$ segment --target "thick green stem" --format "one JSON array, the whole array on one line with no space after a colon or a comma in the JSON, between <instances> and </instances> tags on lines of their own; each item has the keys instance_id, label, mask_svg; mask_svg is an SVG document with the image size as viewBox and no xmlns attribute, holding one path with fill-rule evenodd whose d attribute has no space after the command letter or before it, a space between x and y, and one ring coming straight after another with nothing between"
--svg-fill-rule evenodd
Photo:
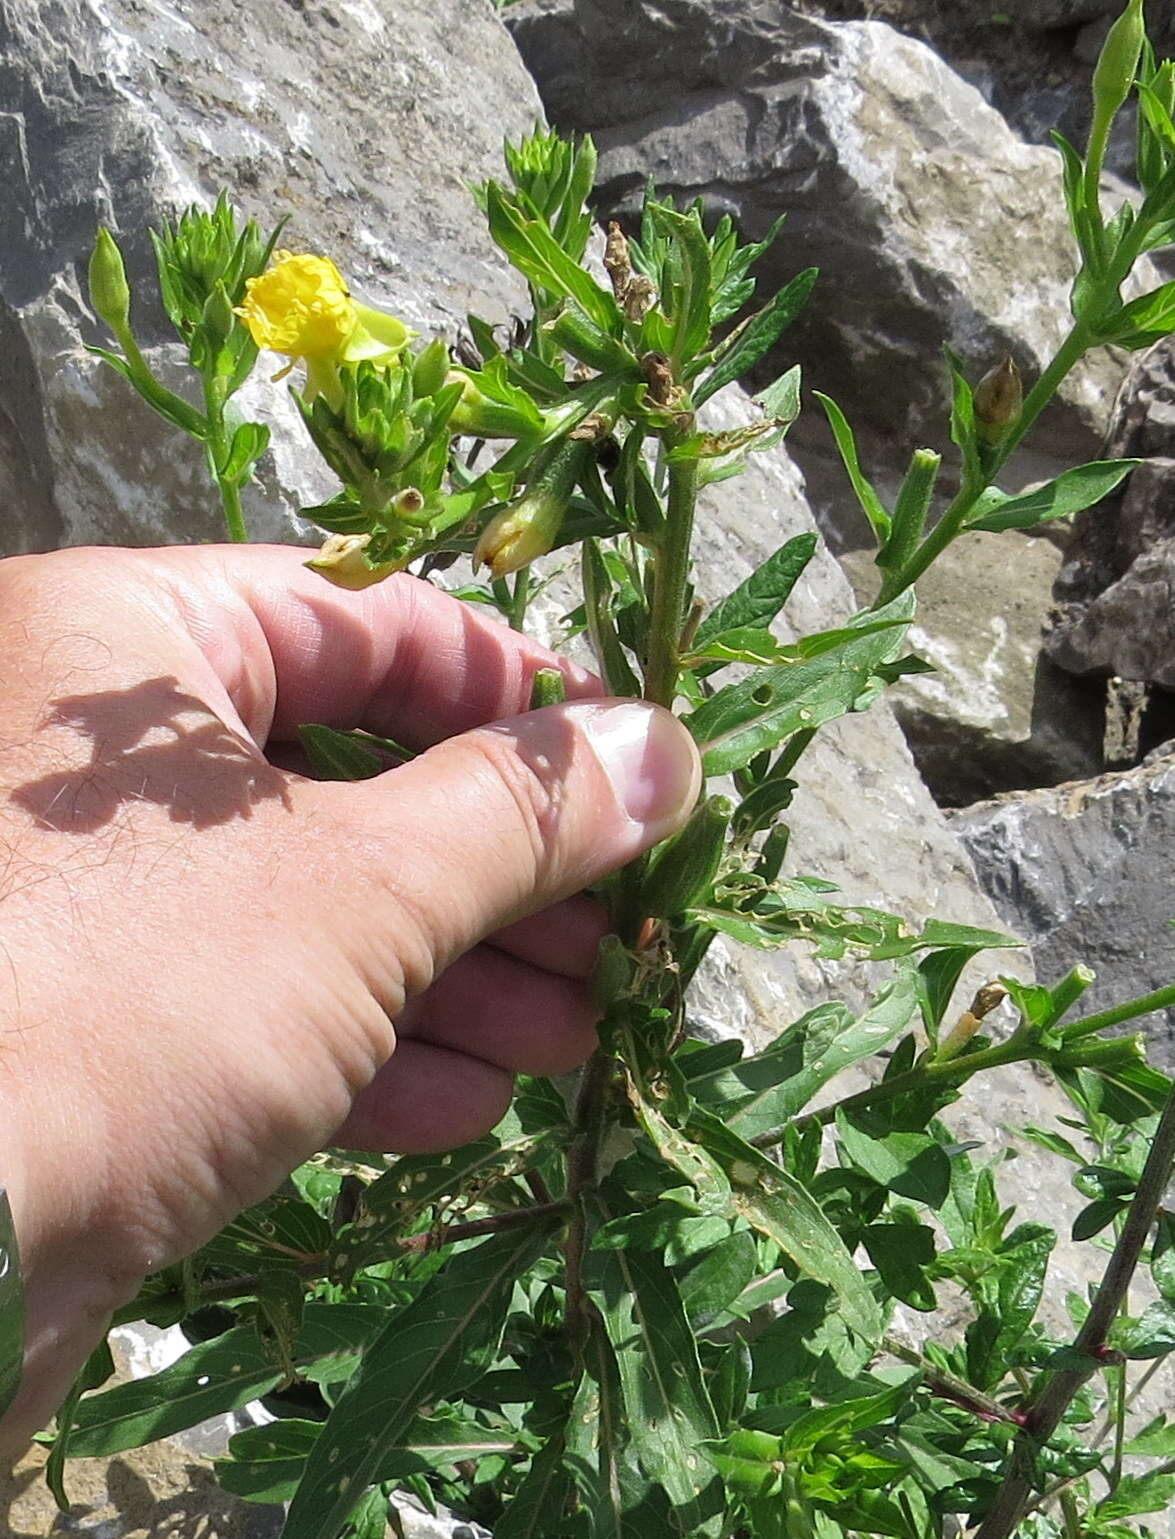
<instances>
[{"instance_id":1,"label":"thick green stem","mask_svg":"<svg viewBox=\"0 0 1175 1539\"><path fill-rule=\"evenodd\" d=\"M1122 1004L1080 1019L1063 1028L1063 1037L1067 1043L1097 1033L1158 1010L1175 1007L1175 985L1169 985L1153 992Z\"/></svg>"},{"instance_id":2,"label":"thick green stem","mask_svg":"<svg viewBox=\"0 0 1175 1539\"><path fill-rule=\"evenodd\" d=\"M224 420L224 395L218 381L205 378L204 387L207 427L205 449L209 467L219 491L230 540L235 543L247 543L249 537L240 498L239 488L222 477L221 470L227 459L229 443Z\"/></svg>"},{"instance_id":3,"label":"thick green stem","mask_svg":"<svg viewBox=\"0 0 1175 1539\"><path fill-rule=\"evenodd\" d=\"M697 460L670 461L668 468L668 493L665 527L654 556L654 585L649 620L648 654L645 671L644 697L671 709L675 698L680 665L679 646L684 619L694 516L698 485Z\"/></svg>"},{"instance_id":4,"label":"thick green stem","mask_svg":"<svg viewBox=\"0 0 1175 1539\"><path fill-rule=\"evenodd\" d=\"M1107 1337L1135 1271L1175 1163L1175 1089L1166 1101L1142 1175L1094 1301L1067 1359L1067 1366L1052 1372L1046 1369L1039 1375L1025 1410L1023 1429L1011 1453L1003 1484L974 1539L1008 1539L1022 1518L1031 1492L1037 1454L1054 1434L1070 1404L1086 1381L1108 1360Z\"/></svg>"}]
</instances>

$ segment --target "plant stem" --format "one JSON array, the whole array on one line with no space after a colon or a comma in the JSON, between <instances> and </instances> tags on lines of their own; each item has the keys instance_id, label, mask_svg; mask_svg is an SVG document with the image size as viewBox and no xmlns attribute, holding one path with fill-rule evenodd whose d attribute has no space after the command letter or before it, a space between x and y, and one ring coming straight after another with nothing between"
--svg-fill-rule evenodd
<instances>
[{"instance_id":1,"label":"plant stem","mask_svg":"<svg viewBox=\"0 0 1175 1539\"><path fill-rule=\"evenodd\" d=\"M508 616L508 623L511 629L520 632L524 630L526 612L529 600L530 568L527 566L520 569L516 575Z\"/></svg>"},{"instance_id":2,"label":"plant stem","mask_svg":"<svg viewBox=\"0 0 1175 1539\"><path fill-rule=\"evenodd\" d=\"M203 383L207 425L205 452L212 476L218 488L230 540L235 543L246 543L249 538L241 504L239 488L222 477L220 468L226 463L229 445L224 420L224 393L218 381L205 377Z\"/></svg>"},{"instance_id":3,"label":"plant stem","mask_svg":"<svg viewBox=\"0 0 1175 1539\"><path fill-rule=\"evenodd\" d=\"M1024 1427L1013 1448L1002 1487L974 1539L1007 1539L1021 1520L1033 1483L1032 1478L1037 1452L1051 1438L1071 1402L1086 1381L1108 1359L1107 1336L1125 1296L1175 1163L1175 1088L1167 1098L1140 1181L1091 1308L1068 1356L1072 1364L1051 1372L1045 1369L1038 1377L1025 1412Z\"/></svg>"},{"instance_id":4,"label":"plant stem","mask_svg":"<svg viewBox=\"0 0 1175 1539\"><path fill-rule=\"evenodd\" d=\"M974 1074L1010 1063L1029 1060L1038 1056L1036 1048L1029 1042L1014 1035L1006 1043L938 1063L929 1062L888 1080L882 1081L820 1110L795 1119L790 1125L797 1128L813 1122L823 1126L833 1123L838 1111L860 1109L903 1094L920 1090L936 1084L962 1084ZM784 1130L782 1126L754 1137L750 1142L760 1148L772 1146L780 1141Z\"/></svg>"},{"instance_id":5,"label":"plant stem","mask_svg":"<svg viewBox=\"0 0 1175 1539\"><path fill-rule=\"evenodd\" d=\"M570 1204L564 1200L540 1203L528 1208L511 1209L479 1219L430 1229L389 1242L390 1253L427 1254L453 1242L520 1227L569 1212ZM191 1307L183 1288L153 1296L146 1301L135 1300L113 1315L111 1328L144 1318L146 1310L154 1313L175 1304L183 1305L186 1314L191 1308L242 1297L255 1292L262 1282L261 1273L208 1281L199 1286L197 1299ZM324 1255L317 1255L293 1269L302 1280L312 1282L328 1276Z\"/></svg>"},{"instance_id":6,"label":"plant stem","mask_svg":"<svg viewBox=\"0 0 1175 1539\"><path fill-rule=\"evenodd\" d=\"M948 1372L892 1336L885 1335L880 1342L881 1349L889 1355L920 1370L931 1393L973 1412L986 1420L1019 1424L1017 1415L966 1381Z\"/></svg>"},{"instance_id":7,"label":"plant stem","mask_svg":"<svg viewBox=\"0 0 1175 1539\"><path fill-rule=\"evenodd\" d=\"M583 1286L582 1271L586 1247L586 1214L582 1198L596 1183L601 1138L605 1129L608 1094L615 1065L614 1055L599 1047L584 1069L574 1111L572 1139L567 1153L567 1204L572 1210L564 1244L567 1331L573 1354L580 1358L587 1343L591 1325L591 1308Z\"/></svg>"},{"instance_id":8,"label":"plant stem","mask_svg":"<svg viewBox=\"0 0 1175 1539\"><path fill-rule=\"evenodd\" d=\"M1062 1035L1066 1042L1079 1039L1155 1011L1175 1006L1175 985L1169 985L1138 998L1078 1020L1064 1027Z\"/></svg>"},{"instance_id":9,"label":"plant stem","mask_svg":"<svg viewBox=\"0 0 1175 1539\"><path fill-rule=\"evenodd\" d=\"M679 668L679 647L684 616L694 516L698 486L697 460L677 462L670 460L668 467L668 490L665 527L654 556L654 585L649 617L648 654L645 671L644 698L671 709L675 698Z\"/></svg>"}]
</instances>

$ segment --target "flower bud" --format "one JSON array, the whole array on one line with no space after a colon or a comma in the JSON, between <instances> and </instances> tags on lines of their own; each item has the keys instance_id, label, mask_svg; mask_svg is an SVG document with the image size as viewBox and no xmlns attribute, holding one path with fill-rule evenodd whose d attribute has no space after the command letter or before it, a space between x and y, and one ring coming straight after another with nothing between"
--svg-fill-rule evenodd
<instances>
[{"instance_id":1,"label":"flower bud","mask_svg":"<svg viewBox=\"0 0 1175 1539\"><path fill-rule=\"evenodd\" d=\"M476 570L481 564L487 565L493 578L499 578L518 570L552 549L559 532L566 509L566 498L552 488L539 486L495 516L483 530L473 554L473 565Z\"/></svg>"},{"instance_id":2,"label":"flower bud","mask_svg":"<svg viewBox=\"0 0 1175 1539\"><path fill-rule=\"evenodd\" d=\"M121 251L111 232L104 225L98 230L90 260L88 276L90 300L95 312L121 340L129 325L130 292Z\"/></svg>"},{"instance_id":3,"label":"flower bud","mask_svg":"<svg viewBox=\"0 0 1175 1539\"><path fill-rule=\"evenodd\" d=\"M397 563L391 562L374 565L367 560L365 553L371 538L369 534L355 535L332 535L324 543L317 557L306 562L307 568L320 574L336 586L352 591L359 591L377 583L397 570Z\"/></svg>"},{"instance_id":4,"label":"flower bud","mask_svg":"<svg viewBox=\"0 0 1175 1539\"><path fill-rule=\"evenodd\" d=\"M1146 35L1142 0L1129 0L1126 8L1109 29L1095 68L1092 80L1095 128L1107 128L1127 99L1134 81Z\"/></svg>"},{"instance_id":5,"label":"flower bud","mask_svg":"<svg viewBox=\"0 0 1175 1539\"><path fill-rule=\"evenodd\" d=\"M413 393L416 398L435 395L446 383L450 363L448 347L439 339L435 339L417 354L413 363L412 375Z\"/></svg>"},{"instance_id":6,"label":"flower bud","mask_svg":"<svg viewBox=\"0 0 1175 1539\"><path fill-rule=\"evenodd\" d=\"M449 428L456 433L477 438L519 438L539 436L544 429L544 420L536 407L528 401L529 411L521 403L517 405L493 400L483 392L467 370L456 368L449 371L445 378L445 384L462 383L462 394L449 419Z\"/></svg>"},{"instance_id":7,"label":"flower bud","mask_svg":"<svg viewBox=\"0 0 1175 1539\"><path fill-rule=\"evenodd\" d=\"M1023 402L1023 391L1020 373L1013 359L1008 355L1001 364L987 372L980 380L974 391L974 410L977 433L986 443L995 444L1002 440L1020 419Z\"/></svg>"}]
</instances>

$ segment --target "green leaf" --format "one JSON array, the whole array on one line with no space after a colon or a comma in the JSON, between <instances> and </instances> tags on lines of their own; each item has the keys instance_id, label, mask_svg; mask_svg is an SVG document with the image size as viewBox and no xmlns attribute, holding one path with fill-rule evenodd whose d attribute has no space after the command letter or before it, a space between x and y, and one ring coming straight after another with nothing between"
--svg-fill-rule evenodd
<instances>
[{"instance_id":1,"label":"green leaf","mask_svg":"<svg viewBox=\"0 0 1175 1539\"><path fill-rule=\"evenodd\" d=\"M860 468L855 438L847 419L835 401L820 392L814 392L824 409L843 463L859 505L866 517L880 546L884 544L889 535L891 524L890 515L876 490Z\"/></svg>"},{"instance_id":2,"label":"green leaf","mask_svg":"<svg viewBox=\"0 0 1175 1539\"><path fill-rule=\"evenodd\" d=\"M674 274L667 293L662 289L658 305L673 325L672 340L669 349L676 374L680 375L683 365L705 347L709 337L711 274L709 245L696 212L682 214L664 205L655 204L649 209L653 224L660 235L671 242L670 252L677 260L666 263L666 271Z\"/></svg>"},{"instance_id":3,"label":"green leaf","mask_svg":"<svg viewBox=\"0 0 1175 1539\"><path fill-rule=\"evenodd\" d=\"M672 1277L655 1257L643 1251L591 1251L585 1261L585 1284L601 1314L616 1357L630 1436L648 1474L661 1483L675 1504L685 1505L693 1501L712 1477L696 1453L699 1442L717 1435L717 1424L702 1378L695 1342Z\"/></svg>"},{"instance_id":4,"label":"green leaf","mask_svg":"<svg viewBox=\"0 0 1175 1539\"><path fill-rule=\"evenodd\" d=\"M1140 461L1132 459L1089 463L1073 469L1028 493L1006 498L999 494L999 500L994 502L988 493L983 515L968 522L967 529L995 532L1016 528L1027 529L1056 518L1082 511L1100 501L1112 492Z\"/></svg>"},{"instance_id":5,"label":"green leaf","mask_svg":"<svg viewBox=\"0 0 1175 1539\"><path fill-rule=\"evenodd\" d=\"M758 1271L756 1243L748 1230L739 1230L728 1235L701 1256L678 1280L682 1303L695 1333L710 1325L756 1278Z\"/></svg>"},{"instance_id":6,"label":"green leaf","mask_svg":"<svg viewBox=\"0 0 1175 1539\"><path fill-rule=\"evenodd\" d=\"M229 1440L230 1457L215 1462L216 1481L227 1491L256 1502L280 1502L290 1500L305 1468L306 1461L323 1428L323 1423L290 1418L244 1430ZM377 1483L396 1481L456 1463L510 1454L518 1447L513 1436L493 1434L478 1424L455 1416L447 1415L414 1420L401 1444L389 1449L376 1477Z\"/></svg>"},{"instance_id":7,"label":"green leaf","mask_svg":"<svg viewBox=\"0 0 1175 1539\"><path fill-rule=\"evenodd\" d=\"M1163 1298L1150 1304L1140 1318L1118 1321L1110 1330L1110 1344L1132 1359L1150 1359L1164 1356L1175 1350L1175 1302Z\"/></svg>"},{"instance_id":8,"label":"green leaf","mask_svg":"<svg viewBox=\"0 0 1175 1539\"><path fill-rule=\"evenodd\" d=\"M57 1412L55 1437L44 1469L45 1481L61 1512L68 1514L71 1504L65 1489L64 1478L65 1464L69 1455L76 1408L82 1394L99 1387L114 1375L115 1368L108 1340L103 1340L90 1356L75 1380L64 1403Z\"/></svg>"},{"instance_id":9,"label":"green leaf","mask_svg":"<svg viewBox=\"0 0 1175 1539\"><path fill-rule=\"evenodd\" d=\"M604 332L619 337L622 333L623 319L613 296L602 289L588 273L563 250L545 223L525 217L516 201L492 180L486 186L486 213L491 237L521 274L537 288L572 300Z\"/></svg>"},{"instance_id":10,"label":"green leaf","mask_svg":"<svg viewBox=\"0 0 1175 1539\"><path fill-rule=\"evenodd\" d=\"M768 626L784 607L796 584L814 554L819 538L814 531L793 537L775 552L706 615L698 629L692 646L695 651L733 631Z\"/></svg>"},{"instance_id":11,"label":"green leaf","mask_svg":"<svg viewBox=\"0 0 1175 1539\"><path fill-rule=\"evenodd\" d=\"M617 633L612 604L613 587L597 542L588 538L583 542L581 569L586 626L598 666L610 692L621 697L640 696L640 686Z\"/></svg>"},{"instance_id":12,"label":"green leaf","mask_svg":"<svg viewBox=\"0 0 1175 1539\"><path fill-rule=\"evenodd\" d=\"M786 1028L767 1049L720 1072L691 1082L691 1090L700 1101L720 1113L730 1129L749 1141L780 1127L806 1108L820 1089L844 1069L887 1048L906 1029L918 1003L913 971L908 965L876 997L868 1009L856 1019L845 1005L833 1001L817 1007Z\"/></svg>"},{"instance_id":13,"label":"green leaf","mask_svg":"<svg viewBox=\"0 0 1175 1539\"><path fill-rule=\"evenodd\" d=\"M1146 1513L1168 1511L1175 1496L1175 1474L1153 1471L1145 1474L1122 1476L1112 1492L1096 1506L1095 1521L1109 1523L1128 1516Z\"/></svg>"},{"instance_id":14,"label":"green leaf","mask_svg":"<svg viewBox=\"0 0 1175 1539\"><path fill-rule=\"evenodd\" d=\"M876 1342L881 1330L880 1314L871 1293L845 1245L813 1197L795 1179L727 1128L723 1121L700 1108L694 1113L695 1133L724 1168L731 1181L733 1208L748 1224L776 1244L804 1276L831 1287L840 1301L842 1319L849 1329L870 1342Z\"/></svg>"},{"instance_id":15,"label":"green leaf","mask_svg":"<svg viewBox=\"0 0 1175 1539\"><path fill-rule=\"evenodd\" d=\"M936 1209L945 1202L950 1188L950 1162L945 1150L929 1135L912 1132L891 1132L865 1112L852 1114L840 1109L836 1117L836 1126L842 1145L852 1161L873 1179L893 1192Z\"/></svg>"},{"instance_id":16,"label":"green leaf","mask_svg":"<svg viewBox=\"0 0 1175 1539\"><path fill-rule=\"evenodd\" d=\"M808 268L793 278L737 332L736 339L723 349L715 366L693 393L694 405L699 406L727 384L737 380L747 373L774 344L802 310L818 275L818 268Z\"/></svg>"},{"instance_id":17,"label":"green leaf","mask_svg":"<svg viewBox=\"0 0 1175 1539\"><path fill-rule=\"evenodd\" d=\"M318 724L303 724L298 727L299 738L315 775L321 780L352 782L375 777L389 767L385 759L349 732L343 732Z\"/></svg>"},{"instance_id":18,"label":"green leaf","mask_svg":"<svg viewBox=\"0 0 1175 1539\"><path fill-rule=\"evenodd\" d=\"M71 1457L107 1456L166 1437L213 1416L236 1409L277 1387L283 1372L271 1362L251 1325L237 1328L194 1348L172 1366L155 1375L121 1385L82 1399L78 1406L70 1448ZM302 1330L294 1350L295 1366L302 1372L311 1364L331 1361L338 1380L353 1370L356 1357L387 1324L387 1312L382 1306L310 1304L306 1309Z\"/></svg>"},{"instance_id":19,"label":"green leaf","mask_svg":"<svg viewBox=\"0 0 1175 1539\"><path fill-rule=\"evenodd\" d=\"M883 608L856 617L848 626L806 641L810 655L787 666L759 670L743 681L724 687L684 720L701 746L706 774L720 774L745 767L752 759L792 735L866 706L880 686L876 678L878 666L898 657L913 610L913 597L908 591Z\"/></svg>"},{"instance_id":20,"label":"green leaf","mask_svg":"<svg viewBox=\"0 0 1175 1539\"><path fill-rule=\"evenodd\" d=\"M1157 1220L1155 1238L1151 1254L1150 1269L1153 1282L1164 1298L1175 1301L1175 1218L1169 1212L1161 1212Z\"/></svg>"},{"instance_id":21,"label":"green leaf","mask_svg":"<svg viewBox=\"0 0 1175 1539\"><path fill-rule=\"evenodd\" d=\"M933 1311L937 1303L934 1287L927 1277L925 1269L933 1263L936 1255L933 1229L915 1222L874 1223L865 1227L861 1236L862 1242L887 1291L894 1297L923 1312Z\"/></svg>"},{"instance_id":22,"label":"green leaf","mask_svg":"<svg viewBox=\"0 0 1175 1539\"><path fill-rule=\"evenodd\" d=\"M1104 340L1133 349L1149 346L1167 336L1175 327L1175 280L1132 301L1104 321L1099 327Z\"/></svg>"},{"instance_id":23,"label":"green leaf","mask_svg":"<svg viewBox=\"0 0 1175 1539\"><path fill-rule=\"evenodd\" d=\"M844 1439L889 1421L910 1396L917 1379L907 1379L870 1396L845 1400L807 1412L785 1429L782 1440L787 1458L798 1461L810 1456L824 1439L835 1436Z\"/></svg>"},{"instance_id":24,"label":"green leaf","mask_svg":"<svg viewBox=\"0 0 1175 1539\"><path fill-rule=\"evenodd\" d=\"M1175 1423L1169 1423L1161 1413L1156 1417L1139 1433L1124 1444L1123 1452L1128 1455L1152 1457L1166 1460L1175 1456Z\"/></svg>"},{"instance_id":25,"label":"green leaf","mask_svg":"<svg viewBox=\"0 0 1175 1539\"><path fill-rule=\"evenodd\" d=\"M7 1189L0 1185L0 1417L14 1400L21 1379L24 1341L24 1291L18 1244Z\"/></svg>"},{"instance_id":26,"label":"green leaf","mask_svg":"<svg viewBox=\"0 0 1175 1539\"><path fill-rule=\"evenodd\" d=\"M772 422L789 426L798 417L801 407L801 365L794 365L770 385L757 392L753 398L755 402ZM772 446L779 440L774 437L770 441Z\"/></svg>"},{"instance_id":27,"label":"green leaf","mask_svg":"<svg viewBox=\"0 0 1175 1539\"><path fill-rule=\"evenodd\" d=\"M574 1489L572 1476L565 1462L565 1442L561 1434L549 1440L534 1458L530 1469L494 1526L495 1539L548 1539L559 1532L565 1518L568 1501Z\"/></svg>"},{"instance_id":28,"label":"green leaf","mask_svg":"<svg viewBox=\"0 0 1175 1539\"><path fill-rule=\"evenodd\" d=\"M515 1283L548 1244L549 1228L502 1233L471 1249L459 1252L427 1282L413 1302L387 1319L383 1331L367 1350L359 1370L337 1402L308 1460L306 1474L291 1504L283 1539L333 1539L364 1490L375 1480L388 1449L398 1444L423 1405L454 1396L487 1369L495 1357Z\"/></svg>"},{"instance_id":29,"label":"green leaf","mask_svg":"<svg viewBox=\"0 0 1175 1539\"><path fill-rule=\"evenodd\" d=\"M994 1360L1003 1363L1021 1340L1034 1318L1043 1294L1049 1261L1056 1242L1056 1233L1043 1224L1025 1223L1013 1230L998 1252L1001 1265L998 1288L998 1312L1000 1324L993 1351Z\"/></svg>"},{"instance_id":30,"label":"green leaf","mask_svg":"<svg viewBox=\"0 0 1175 1539\"><path fill-rule=\"evenodd\" d=\"M975 417L973 392L958 360L950 350L945 349L952 387L951 440L961 449L964 471L964 484L973 488L984 483L979 456L979 445Z\"/></svg>"}]
</instances>

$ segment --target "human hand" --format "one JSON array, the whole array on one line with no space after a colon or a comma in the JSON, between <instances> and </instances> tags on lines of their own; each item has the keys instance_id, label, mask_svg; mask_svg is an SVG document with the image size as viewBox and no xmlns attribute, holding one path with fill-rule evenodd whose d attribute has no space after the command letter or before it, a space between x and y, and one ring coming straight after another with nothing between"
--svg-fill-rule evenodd
<instances>
[{"instance_id":1,"label":"human hand","mask_svg":"<svg viewBox=\"0 0 1175 1539\"><path fill-rule=\"evenodd\" d=\"M1 1089L5 1123L0 1172L12 1198L26 1279L28 1322L24 1387L0 1430L0 1447L12 1453L50 1416L114 1309L132 1297L144 1275L191 1252L324 1144L411 1151L457 1146L492 1127L508 1105L512 1072L555 1073L575 1067L595 1046L594 1021L586 986L606 918L580 891L677 828L699 791L698 757L684 729L654 706L599 701L597 680L563 662L569 703L525 715L534 670L558 661L543 649L414 578L400 576L361 594L340 593L302 568L303 551L277 547L202 547L153 551L77 550L0 562L0 624L7 667L0 707ZM302 722L361 727L428 751L374 780L320 784L276 765Z\"/></svg>"}]
</instances>

